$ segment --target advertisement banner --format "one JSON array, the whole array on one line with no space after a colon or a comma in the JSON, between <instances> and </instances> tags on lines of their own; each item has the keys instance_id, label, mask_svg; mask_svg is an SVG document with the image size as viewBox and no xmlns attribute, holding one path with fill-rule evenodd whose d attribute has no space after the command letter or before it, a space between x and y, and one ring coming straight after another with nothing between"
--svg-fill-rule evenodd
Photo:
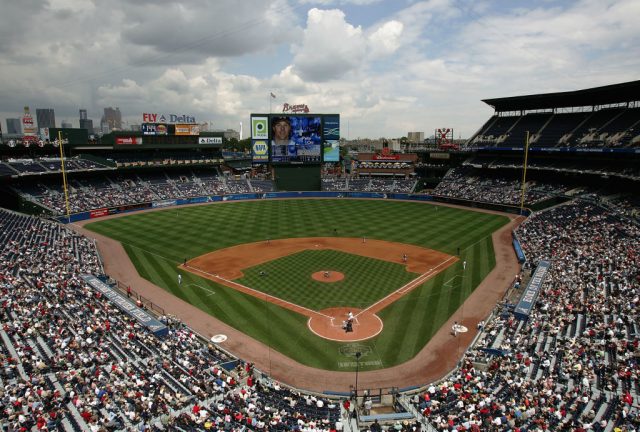
<instances>
[{"instance_id":1,"label":"advertisement banner","mask_svg":"<svg viewBox=\"0 0 640 432\"><path fill-rule=\"evenodd\" d=\"M430 152L429 155L430 159L433 159L446 160L450 159L450 153L434 152Z\"/></svg>"},{"instance_id":2,"label":"advertisement banner","mask_svg":"<svg viewBox=\"0 0 640 432\"><path fill-rule=\"evenodd\" d=\"M158 208L174 206L178 203L177 202L176 200L165 200L161 201L153 202L152 205L153 208Z\"/></svg>"},{"instance_id":3,"label":"advertisement banner","mask_svg":"<svg viewBox=\"0 0 640 432\"><path fill-rule=\"evenodd\" d=\"M400 159L400 155L380 155L376 154L373 156L373 160L378 161L395 161Z\"/></svg>"},{"instance_id":4,"label":"advertisement banner","mask_svg":"<svg viewBox=\"0 0 640 432\"><path fill-rule=\"evenodd\" d=\"M36 136L37 129L34 123L33 118L30 113L28 107L25 107L25 111L22 119L22 123L23 135L28 136Z\"/></svg>"},{"instance_id":5,"label":"advertisement banner","mask_svg":"<svg viewBox=\"0 0 640 432\"><path fill-rule=\"evenodd\" d=\"M92 218L96 218L106 216L110 213L109 212L107 208L103 208L99 209L91 210L89 213L89 217Z\"/></svg>"},{"instance_id":6,"label":"advertisement banner","mask_svg":"<svg viewBox=\"0 0 640 432\"><path fill-rule=\"evenodd\" d=\"M199 135L200 129L199 130L199 125L191 124L176 124L175 127L175 135L180 136L195 136Z\"/></svg>"},{"instance_id":7,"label":"advertisement banner","mask_svg":"<svg viewBox=\"0 0 640 432\"><path fill-rule=\"evenodd\" d=\"M198 142L198 144L222 144L224 138L220 137L199 137Z\"/></svg>"},{"instance_id":8,"label":"advertisement banner","mask_svg":"<svg viewBox=\"0 0 640 432\"><path fill-rule=\"evenodd\" d=\"M325 140L340 140L340 116L325 116L323 122L323 136Z\"/></svg>"},{"instance_id":9,"label":"advertisement banner","mask_svg":"<svg viewBox=\"0 0 640 432\"><path fill-rule=\"evenodd\" d=\"M168 128L166 124L157 124L145 123L141 125L141 130L144 135L167 135L168 131Z\"/></svg>"},{"instance_id":10,"label":"advertisement banner","mask_svg":"<svg viewBox=\"0 0 640 432\"><path fill-rule=\"evenodd\" d=\"M252 139L257 140L268 140L268 117L251 117L251 135Z\"/></svg>"},{"instance_id":11,"label":"advertisement banner","mask_svg":"<svg viewBox=\"0 0 640 432\"><path fill-rule=\"evenodd\" d=\"M252 140L252 159L254 163L265 163L269 161L268 142L264 140Z\"/></svg>"},{"instance_id":12,"label":"advertisement banner","mask_svg":"<svg viewBox=\"0 0 640 432\"><path fill-rule=\"evenodd\" d=\"M194 116L183 114L180 115L176 114L167 114L167 115L160 113L142 113L143 123L180 123L195 124L196 120Z\"/></svg>"},{"instance_id":13,"label":"advertisement banner","mask_svg":"<svg viewBox=\"0 0 640 432\"><path fill-rule=\"evenodd\" d=\"M143 140L142 137L116 137L115 140L115 144L120 145L139 145L143 144Z\"/></svg>"},{"instance_id":14,"label":"advertisement banner","mask_svg":"<svg viewBox=\"0 0 640 432\"><path fill-rule=\"evenodd\" d=\"M324 143L324 153L323 158L324 162L339 162L340 158L339 141L337 140L326 140Z\"/></svg>"}]
</instances>

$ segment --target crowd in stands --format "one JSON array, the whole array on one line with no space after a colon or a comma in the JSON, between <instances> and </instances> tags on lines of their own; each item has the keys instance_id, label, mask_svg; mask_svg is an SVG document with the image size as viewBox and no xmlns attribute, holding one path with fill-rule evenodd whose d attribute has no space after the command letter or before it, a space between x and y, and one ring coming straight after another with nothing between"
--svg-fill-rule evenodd
<instances>
[{"instance_id":1,"label":"crowd in stands","mask_svg":"<svg viewBox=\"0 0 640 432\"><path fill-rule=\"evenodd\" d=\"M94 244L87 239L53 222L0 210L0 287L1 291L0 368L0 425L7 431L73 431L88 430L96 432L121 430L156 431L180 430L184 431L298 430L330 431L341 416L339 404L324 398L294 392L273 381L261 382L253 377L251 365L238 362L236 369L223 367L231 358L172 317L162 316L161 320L169 327L169 335L160 339L83 281L81 274L102 275L102 269Z\"/></svg>"},{"instance_id":2,"label":"crowd in stands","mask_svg":"<svg viewBox=\"0 0 640 432\"><path fill-rule=\"evenodd\" d=\"M518 320L512 313L513 305L503 304L496 307L493 320L482 326L478 343L466 353L460 367L443 381L435 383L413 397L414 406L439 431L463 430L476 431L601 431L632 432L640 429L640 394L640 227L611 213L594 202L577 201L535 214L522 224L517 232L529 263L534 267L539 260L551 260L552 266L528 320ZM522 290L519 274L517 280L518 290Z\"/></svg>"},{"instance_id":3,"label":"crowd in stands","mask_svg":"<svg viewBox=\"0 0 640 432\"><path fill-rule=\"evenodd\" d=\"M502 177L487 177L479 174L475 176L473 168L463 166L450 170L433 191L434 195L459 198L474 201L480 201L512 205L519 205L522 197L522 190L521 181ZM549 198L554 195L563 193L565 189L557 184L546 184L539 182L528 182L525 193L525 203L531 205Z\"/></svg>"},{"instance_id":4,"label":"crowd in stands","mask_svg":"<svg viewBox=\"0 0 640 432\"><path fill-rule=\"evenodd\" d=\"M6 161L0 161L0 175L13 176L28 175L36 173L42 174L52 172L59 172L63 169L59 158L40 158L38 159L10 159ZM70 158L65 160L65 171L69 172L80 171L101 170L114 169L106 165L91 160L79 158Z\"/></svg>"},{"instance_id":5,"label":"crowd in stands","mask_svg":"<svg viewBox=\"0 0 640 432\"><path fill-rule=\"evenodd\" d=\"M347 191L372 192L391 193L395 192L402 193L411 193L415 188L417 181L414 179L377 177L367 178L330 177L329 177L322 179L322 191Z\"/></svg>"},{"instance_id":6,"label":"crowd in stands","mask_svg":"<svg viewBox=\"0 0 640 432\"><path fill-rule=\"evenodd\" d=\"M273 191L273 181L245 179L230 179L224 176L211 175L200 177L196 174L180 176L176 178L170 178L164 171L153 175L149 174L107 175L98 178L86 179L73 179L68 182L68 194L70 209L70 213L75 213L100 208L147 202L158 200L181 199L201 196ZM20 192L30 199L39 203L59 214L66 214L65 194L61 186L43 183L39 183L35 186L25 186Z\"/></svg>"}]
</instances>

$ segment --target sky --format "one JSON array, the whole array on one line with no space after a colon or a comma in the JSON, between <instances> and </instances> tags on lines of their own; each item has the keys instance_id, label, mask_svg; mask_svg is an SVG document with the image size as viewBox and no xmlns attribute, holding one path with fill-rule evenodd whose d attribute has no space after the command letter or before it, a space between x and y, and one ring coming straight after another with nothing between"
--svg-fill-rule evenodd
<instances>
[{"instance_id":1,"label":"sky","mask_svg":"<svg viewBox=\"0 0 640 432\"><path fill-rule=\"evenodd\" d=\"M306 104L312 113L340 113L342 138L396 138L418 130L430 136L436 128L453 128L455 137L469 138L494 112L482 99L582 89L640 79L640 0L519 1L515 0L179 0L24 0L2 2L0 21L0 119L6 132L6 118L20 117L26 104L35 116L35 108L54 108L58 127L63 120L78 126L78 109L85 108L97 127L105 107L119 107L127 124L142 124L142 113L182 114L194 116L198 122L209 121L214 129L238 129L242 121L246 138L250 113L281 112L284 104Z\"/></svg>"}]
</instances>

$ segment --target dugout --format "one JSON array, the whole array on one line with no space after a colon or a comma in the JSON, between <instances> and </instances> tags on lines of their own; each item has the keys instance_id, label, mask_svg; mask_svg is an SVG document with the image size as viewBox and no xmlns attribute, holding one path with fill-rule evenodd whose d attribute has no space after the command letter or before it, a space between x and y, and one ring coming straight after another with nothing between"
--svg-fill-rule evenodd
<instances>
[{"instance_id":1,"label":"dugout","mask_svg":"<svg viewBox=\"0 0 640 432\"><path fill-rule=\"evenodd\" d=\"M273 174L278 191L317 191L321 190L321 165L278 165L273 167Z\"/></svg>"}]
</instances>

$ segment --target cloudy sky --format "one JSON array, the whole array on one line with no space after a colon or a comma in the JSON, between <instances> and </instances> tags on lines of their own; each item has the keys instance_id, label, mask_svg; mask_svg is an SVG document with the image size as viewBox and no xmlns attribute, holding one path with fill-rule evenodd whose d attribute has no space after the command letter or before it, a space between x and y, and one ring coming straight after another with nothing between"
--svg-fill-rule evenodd
<instances>
[{"instance_id":1,"label":"cloudy sky","mask_svg":"<svg viewBox=\"0 0 640 432\"><path fill-rule=\"evenodd\" d=\"M78 108L86 108L95 125L107 106L119 107L129 125L142 123L142 112L189 114L199 121L211 121L214 127L239 129L240 121L247 125L250 113L272 111L281 111L283 103L308 105L312 112L341 114L343 138L405 137L408 131L424 131L428 137L438 127L453 127L456 136L469 137L493 112L481 99L587 88L640 79L640 0L523 1L517 0L151 0L26 0L3 2L0 20L0 120L5 131L7 117L20 117L23 106L55 109L57 125L66 120L78 127Z\"/></svg>"}]
</instances>

